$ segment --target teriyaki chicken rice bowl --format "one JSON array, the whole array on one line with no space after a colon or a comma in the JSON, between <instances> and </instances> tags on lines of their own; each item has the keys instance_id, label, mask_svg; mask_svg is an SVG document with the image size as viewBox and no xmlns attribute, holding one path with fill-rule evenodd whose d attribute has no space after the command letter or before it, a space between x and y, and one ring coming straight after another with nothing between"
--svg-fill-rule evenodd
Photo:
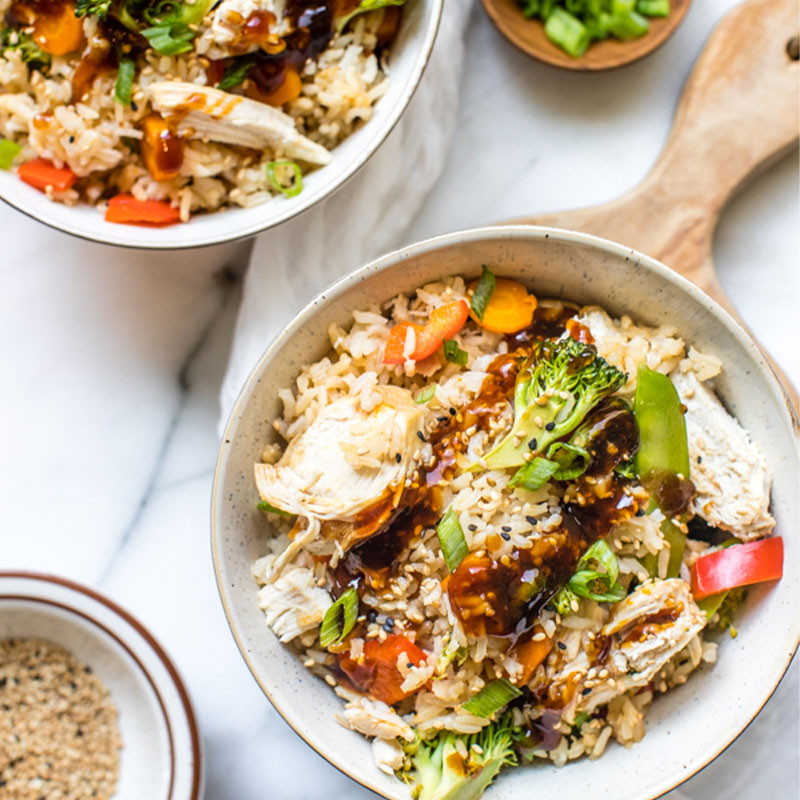
<instances>
[{"instance_id":1,"label":"teriyaki chicken rice bowl","mask_svg":"<svg viewBox=\"0 0 800 800\"><path fill-rule=\"evenodd\" d=\"M303 175L330 162L333 148L371 117L376 102L386 93L389 50L400 28L405 0L0 0L0 169L15 169L19 178L61 203L87 202L97 207L109 222L160 226L188 220L192 214L233 206L250 207L280 196L294 197L303 190Z\"/></svg>"},{"instance_id":2,"label":"teriyaki chicken rice bowl","mask_svg":"<svg viewBox=\"0 0 800 800\"><path fill-rule=\"evenodd\" d=\"M722 367L715 355L698 351L671 327L650 328L596 307L538 298L520 283L496 276L485 266L478 281L451 277L379 306L355 310L350 330L330 326L331 353L303 369L292 386L279 391L284 413L273 422L278 441L266 445L254 472L268 545L253 568L268 626L343 699L340 723L372 739L376 766L410 784L413 796L428 800L477 798L503 766L548 760L560 766L579 757L599 758L612 739L627 747L643 738L643 718L654 699L716 662L721 634L736 636L734 616L748 585L781 577L783 551L770 511L770 472L758 446L718 400L711 385Z\"/></svg>"}]
</instances>

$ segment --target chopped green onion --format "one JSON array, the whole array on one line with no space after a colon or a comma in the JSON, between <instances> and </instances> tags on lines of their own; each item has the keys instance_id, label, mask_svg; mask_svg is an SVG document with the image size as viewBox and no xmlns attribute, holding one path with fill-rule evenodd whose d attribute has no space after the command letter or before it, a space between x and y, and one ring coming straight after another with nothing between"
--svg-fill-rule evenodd
<instances>
[{"instance_id":1,"label":"chopped green onion","mask_svg":"<svg viewBox=\"0 0 800 800\"><path fill-rule=\"evenodd\" d=\"M606 542L602 539L595 542L578 561L575 573L564 587L557 593L552 602L557 612L563 615L571 613L573 600L581 597L599 602L617 602L626 596L626 589L618 582L619 566L617 559ZM592 568L593 562L602 567L602 572ZM598 583L602 589L597 588Z\"/></svg>"},{"instance_id":2,"label":"chopped green onion","mask_svg":"<svg viewBox=\"0 0 800 800\"><path fill-rule=\"evenodd\" d=\"M653 17L667 17L671 11L670 0L636 0L635 10L641 15Z\"/></svg>"},{"instance_id":3,"label":"chopped green onion","mask_svg":"<svg viewBox=\"0 0 800 800\"><path fill-rule=\"evenodd\" d=\"M21 146L15 142L8 139L2 139L0 142L0 169L6 170L10 169L16 156L21 152Z\"/></svg>"},{"instance_id":4,"label":"chopped green onion","mask_svg":"<svg viewBox=\"0 0 800 800\"><path fill-rule=\"evenodd\" d=\"M496 277L484 264L482 267L482 273L471 298L471 308L476 317L481 321L496 286Z\"/></svg>"},{"instance_id":5,"label":"chopped green onion","mask_svg":"<svg viewBox=\"0 0 800 800\"><path fill-rule=\"evenodd\" d=\"M540 457L536 457L525 464L518 469L509 481L509 486L514 487L518 486L527 490L532 491L538 490L548 482L556 473L560 469L560 465L555 461Z\"/></svg>"},{"instance_id":6,"label":"chopped green onion","mask_svg":"<svg viewBox=\"0 0 800 800\"><path fill-rule=\"evenodd\" d=\"M273 188L289 198L297 196L301 192L303 187L302 172L298 164L292 161L286 160L281 161L271 161L266 164L266 173L268 181ZM276 170L279 168L287 168L291 170L292 174L292 182L290 186L285 186L277 179Z\"/></svg>"},{"instance_id":7,"label":"chopped green onion","mask_svg":"<svg viewBox=\"0 0 800 800\"><path fill-rule=\"evenodd\" d=\"M574 716L572 725L573 729L579 732L583 725L591 718L590 714L584 711L582 711Z\"/></svg>"},{"instance_id":8,"label":"chopped green onion","mask_svg":"<svg viewBox=\"0 0 800 800\"><path fill-rule=\"evenodd\" d=\"M470 714L486 718L490 717L505 706L512 700L522 695L522 691L505 679L498 679L487 685L465 703L461 707Z\"/></svg>"},{"instance_id":9,"label":"chopped green onion","mask_svg":"<svg viewBox=\"0 0 800 800\"><path fill-rule=\"evenodd\" d=\"M619 464L614 468L614 474L621 478L631 480L635 479L637 475L634 459L630 459Z\"/></svg>"},{"instance_id":10,"label":"chopped green onion","mask_svg":"<svg viewBox=\"0 0 800 800\"><path fill-rule=\"evenodd\" d=\"M327 647L334 643L340 643L353 628L358 616L359 598L355 589L350 587L328 608L324 615L320 630L320 643L321 647Z\"/></svg>"},{"instance_id":11,"label":"chopped green onion","mask_svg":"<svg viewBox=\"0 0 800 800\"><path fill-rule=\"evenodd\" d=\"M183 22L156 25L139 31L145 37L152 48L162 55L171 56L191 51L196 33Z\"/></svg>"},{"instance_id":12,"label":"chopped green onion","mask_svg":"<svg viewBox=\"0 0 800 800\"><path fill-rule=\"evenodd\" d=\"M448 362L456 364L460 366L465 366L468 360L468 356L467 352L461 349L456 341L451 339L444 339L443 345L445 358Z\"/></svg>"},{"instance_id":13,"label":"chopped green onion","mask_svg":"<svg viewBox=\"0 0 800 800\"><path fill-rule=\"evenodd\" d=\"M548 39L574 58L578 58L584 54L590 43L590 37L586 27L581 21L557 5L552 11L545 24L545 33Z\"/></svg>"},{"instance_id":14,"label":"chopped green onion","mask_svg":"<svg viewBox=\"0 0 800 800\"><path fill-rule=\"evenodd\" d=\"M437 534L448 569L452 573L468 553L468 546L458 518L454 510L449 507L437 526Z\"/></svg>"},{"instance_id":15,"label":"chopped green onion","mask_svg":"<svg viewBox=\"0 0 800 800\"><path fill-rule=\"evenodd\" d=\"M583 474L588 467L592 457L585 448L566 442L559 442L552 443L547 451L547 458L557 463L559 467L553 475L555 480L572 480Z\"/></svg>"},{"instance_id":16,"label":"chopped green onion","mask_svg":"<svg viewBox=\"0 0 800 800\"><path fill-rule=\"evenodd\" d=\"M335 28L338 35L342 32L353 18L361 14L391 6L402 6L406 0L362 0L359 4L353 11L338 18L335 23Z\"/></svg>"},{"instance_id":17,"label":"chopped green onion","mask_svg":"<svg viewBox=\"0 0 800 800\"><path fill-rule=\"evenodd\" d=\"M434 397L436 385L433 384L428 386L420 392L415 399L416 404L423 404L427 403Z\"/></svg>"},{"instance_id":18,"label":"chopped green onion","mask_svg":"<svg viewBox=\"0 0 800 800\"><path fill-rule=\"evenodd\" d=\"M247 74L257 61L256 57L251 55L247 55L234 59L225 66L222 78L216 87L223 91L227 91L241 84L245 79Z\"/></svg>"},{"instance_id":19,"label":"chopped green onion","mask_svg":"<svg viewBox=\"0 0 800 800\"><path fill-rule=\"evenodd\" d=\"M257 504L257 508L262 511L265 512L277 514L284 516L293 516L291 513L278 508L269 503L268 501L262 500Z\"/></svg>"},{"instance_id":20,"label":"chopped green onion","mask_svg":"<svg viewBox=\"0 0 800 800\"><path fill-rule=\"evenodd\" d=\"M616 557L605 540L601 539L595 542L584 554L579 561L577 566L580 568L590 565L593 560L603 567L608 575L611 583L616 581L619 574L619 565Z\"/></svg>"},{"instance_id":21,"label":"chopped green onion","mask_svg":"<svg viewBox=\"0 0 800 800\"><path fill-rule=\"evenodd\" d=\"M612 14L609 21L609 31L617 38L623 41L641 37L649 31L649 23L642 15L631 9L617 13Z\"/></svg>"},{"instance_id":22,"label":"chopped green onion","mask_svg":"<svg viewBox=\"0 0 800 800\"><path fill-rule=\"evenodd\" d=\"M115 99L121 104L129 107L131 103L132 85L135 72L135 63L133 59L124 58L119 61L118 68L117 78L115 86Z\"/></svg>"}]
</instances>

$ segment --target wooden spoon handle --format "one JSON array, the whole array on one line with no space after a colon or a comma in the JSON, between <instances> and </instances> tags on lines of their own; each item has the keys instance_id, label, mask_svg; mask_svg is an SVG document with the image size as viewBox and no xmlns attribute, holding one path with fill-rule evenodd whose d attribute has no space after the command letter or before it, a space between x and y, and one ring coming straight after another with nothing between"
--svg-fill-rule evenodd
<instances>
[{"instance_id":1,"label":"wooden spoon handle","mask_svg":"<svg viewBox=\"0 0 800 800\"><path fill-rule=\"evenodd\" d=\"M800 62L791 58L789 42L798 32L796 0L748 0L728 13L711 34L684 87L669 138L656 164L642 182L624 195L603 205L542 215L523 221L584 231L615 240L658 259L689 278L739 318L716 276L711 256L713 233L721 210L740 185L758 169L793 146L798 139ZM797 394L776 364L772 364L797 408Z\"/></svg>"}]
</instances>

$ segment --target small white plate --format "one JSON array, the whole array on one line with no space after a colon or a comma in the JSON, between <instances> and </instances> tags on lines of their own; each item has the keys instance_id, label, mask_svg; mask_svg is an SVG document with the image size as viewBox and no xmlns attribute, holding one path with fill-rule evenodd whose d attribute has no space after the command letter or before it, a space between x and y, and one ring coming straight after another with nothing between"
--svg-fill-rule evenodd
<instances>
[{"instance_id":1,"label":"small white plate","mask_svg":"<svg viewBox=\"0 0 800 800\"><path fill-rule=\"evenodd\" d=\"M201 800L203 793L203 765L201 741L189 695L174 665L157 641L136 619L113 602L93 590L57 576L23 572L0 572L0 640L12 638L34 638L47 640L63 647L92 669L109 690L119 713L119 723L123 747L120 757L120 775L115 800Z\"/></svg>"}]
</instances>

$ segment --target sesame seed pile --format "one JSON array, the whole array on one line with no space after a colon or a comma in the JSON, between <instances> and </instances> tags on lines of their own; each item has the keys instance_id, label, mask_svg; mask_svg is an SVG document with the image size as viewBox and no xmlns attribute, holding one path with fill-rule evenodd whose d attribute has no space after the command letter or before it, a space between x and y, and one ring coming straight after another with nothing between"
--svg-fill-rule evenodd
<instances>
[{"instance_id":1,"label":"sesame seed pile","mask_svg":"<svg viewBox=\"0 0 800 800\"><path fill-rule=\"evenodd\" d=\"M103 800L114 795L117 782L121 741L117 720L117 710L106 688L89 667L79 662L66 650L49 642L33 639L10 639L0 642L0 797L18 800Z\"/></svg>"}]
</instances>

